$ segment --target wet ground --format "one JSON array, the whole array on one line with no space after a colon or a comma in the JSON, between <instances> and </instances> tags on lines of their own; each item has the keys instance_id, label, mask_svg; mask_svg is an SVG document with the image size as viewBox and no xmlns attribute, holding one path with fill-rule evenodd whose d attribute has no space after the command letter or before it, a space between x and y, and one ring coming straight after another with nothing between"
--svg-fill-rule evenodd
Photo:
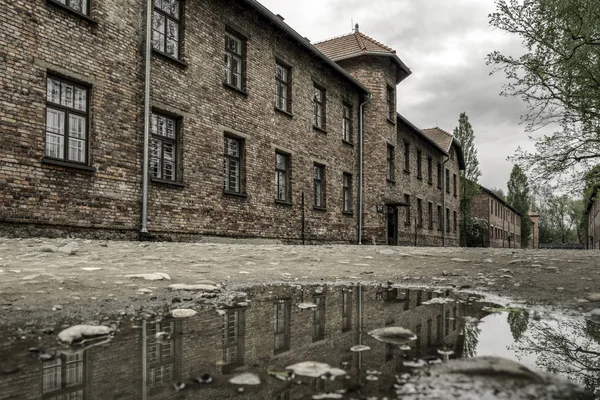
<instances>
[{"instance_id":1,"label":"wet ground","mask_svg":"<svg viewBox=\"0 0 600 400\"><path fill-rule=\"evenodd\" d=\"M537 307L495 296L486 296L448 288L425 288L390 282L383 283L305 284L254 285L242 291L226 290L204 283L192 290L181 290L160 308L139 308L134 311L104 312L83 321L78 313L55 313L41 321L31 320L23 325L5 324L0 328L0 399L227 399L351 399L434 398L587 399L600 387L600 325L579 316L549 308ZM96 328L83 336L65 334L65 329L81 322Z\"/></svg>"}]
</instances>

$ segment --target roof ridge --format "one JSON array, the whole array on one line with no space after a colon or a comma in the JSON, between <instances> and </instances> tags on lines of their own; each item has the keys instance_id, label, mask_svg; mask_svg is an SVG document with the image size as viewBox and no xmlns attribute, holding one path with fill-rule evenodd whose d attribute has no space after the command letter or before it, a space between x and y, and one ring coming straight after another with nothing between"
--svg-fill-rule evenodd
<instances>
[{"instance_id":1,"label":"roof ridge","mask_svg":"<svg viewBox=\"0 0 600 400\"><path fill-rule=\"evenodd\" d=\"M353 35L354 35L354 32L352 32L352 33L340 35L319 41L312 43L315 45L324 43L329 42L335 40Z\"/></svg>"},{"instance_id":2,"label":"roof ridge","mask_svg":"<svg viewBox=\"0 0 600 400\"><path fill-rule=\"evenodd\" d=\"M437 127L424 129L425 130L438 130L443 133L450 137L454 138L454 135L443 129L436 126Z\"/></svg>"},{"instance_id":3,"label":"roof ridge","mask_svg":"<svg viewBox=\"0 0 600 400\"><path fill-rule=\"evenodd\" d=\"M361 32L357 32L355 33L361 36L379 46L392 53L396 54L396 51L388 46L367 35Z\"/></svg>"},{"instance_id":4,"label":"roof ridge","mask_svg":"<svg viewBox=\"0 0 600 400\"><path fill-rule=\"evenodd\" d=\"M356 32L355 31L354 36L358 43L362 51L364 51L366 50L366 46L364 42L362 37L361 36L360 32Z\"/></svg>"}]
</instances>

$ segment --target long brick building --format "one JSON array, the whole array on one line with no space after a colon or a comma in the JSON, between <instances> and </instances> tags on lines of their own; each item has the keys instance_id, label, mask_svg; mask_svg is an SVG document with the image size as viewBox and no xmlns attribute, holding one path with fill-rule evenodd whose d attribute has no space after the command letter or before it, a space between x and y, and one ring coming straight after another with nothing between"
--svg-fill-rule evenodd
<instances>
[{"instance_id":1,"label":"long brick building","mask_svg":"<svg viewBox=\"0 0 600 400\"><path fill-rule=\"evenodd\" d=\"M586 213L588 232L588 237L586 241L588 249L600 249L600 201L598 201L598 196L600 193L600 185L594 188L587 199L586 209Z\"/></svg>"},{"instance_id":2,"label":"long brick building","mask_svg":"<svg viewBox=\"0 0 600 400\"><path fill-rule=\"evenodd\" d=\"M487 222L489 229L489 233L485 241L485 247L504 248L521 248L521 214L513 208L507 204L505 200L487 188L480 186L480 191L475 197L473 203L473 216Z\"/></svg>"},{"instance_id":3,"label":"long brick building","mask_svg":"<svg viewBox=\"0 0 600 400\"><path fill-rule=\"evenodd\" d=\"M415 215L417 243L458 245L457 218L459 198L449 190L462 159L459 143L439 144L396 113L396 86L411 73L393 50L359 32L314 45L255 0L216 1L128 0L118 3L93 0L17 0L6 3L0 18L0 85L0 230L13 234L63 234L67 231L89 236L183 238L208 235L318 241L397 244L412 241Z\"/></svg>"}]
</instances>

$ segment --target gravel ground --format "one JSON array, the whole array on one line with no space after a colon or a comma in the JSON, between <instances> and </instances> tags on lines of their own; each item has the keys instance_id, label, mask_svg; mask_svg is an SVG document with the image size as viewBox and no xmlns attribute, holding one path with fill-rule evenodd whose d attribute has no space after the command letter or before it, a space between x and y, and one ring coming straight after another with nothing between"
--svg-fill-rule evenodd
<instances>
[{"instance_id":1,"label":"gravel ground","mask_svg":"<svg viewBox=\"0 0 600 400\"><path fill-rule=\"evenodd\" d=\"M600 251L486 249L391 247L379 246L291 246L274 243L151 243L53 239L0 239L0 321L4 326L71 319L88 319L100 316L169 307L187 296L169 286L175 284L216 284L226 289L240 289L246 286L279 282L310 283L358 282L368 284L392 282L409 286L452 286L503 296L532 305L554 307L581 313L597 308L600 301ZM127 275L151 274L156 281Z\"/></svg>"}]
</instances>

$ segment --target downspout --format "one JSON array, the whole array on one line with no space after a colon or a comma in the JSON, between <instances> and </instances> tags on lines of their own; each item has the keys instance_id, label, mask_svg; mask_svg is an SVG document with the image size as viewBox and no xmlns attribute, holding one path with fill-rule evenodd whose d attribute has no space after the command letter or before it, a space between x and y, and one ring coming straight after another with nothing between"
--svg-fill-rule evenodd
<instances>
[{"instance_id":1,"label":"downspout","mask_svg":"<svg viewBox=\"0 0 600 400\"><path fill-rule=\"evenodd\" d=\"M145 86L144 109L144 133L143 154L142 177L142 205L141 226L140 233L143 235L148 233L147 226L148 209L147 211L148 202L149 149L150 123L150 85L151 63L151 37L152 15L152 0L147 0L146 21L145 63Z\"/></svg>"},{"instance_id":2,"label":"downspout","mask_svg":"<svg viewBox=\"0 0 600 400\"><path fill-rule=\"evenodd\" d=\"M446 204L446 183L449 176L446 170L446 164L449 160L449 157L446 157L446 159L443 163L442 170L443 179L442 180L442 219L443 223L442 236L442 247L446 247L446 234L447 230L446 223L447 225Z\"/></svg>"},{"instance_id":3,"label":"downspout","mask_svg":"<svg viewBox=\"0 0 600 400\"><path fill-rule=\"evenodd\" d=\"M364 173L363 168L364 150L363 152L364 130L364 106L372 100L372 94L368 92L367 99L359 106L359 136L358 140L359 152L359 183L358 188L359 192L358 197L359 202L358 207L358 244L361 245L362 243L363 219L363 204L364 200L363 195L363 175Z\"/></svg>"}]
</instances>

